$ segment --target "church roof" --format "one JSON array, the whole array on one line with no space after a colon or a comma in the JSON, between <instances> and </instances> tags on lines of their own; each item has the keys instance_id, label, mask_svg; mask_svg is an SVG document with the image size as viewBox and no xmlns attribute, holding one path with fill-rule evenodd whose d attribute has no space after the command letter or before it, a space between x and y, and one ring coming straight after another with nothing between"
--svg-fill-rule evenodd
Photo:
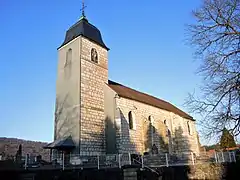
<instances>
[{"instance_id":1,"label":"church roof","mask_svg":"<svg viewBox=\"0 0 240 180\"><path fill-rule=\"evenodd\" d=\"M66 137L62 139L55 140L54 142L48 144L43 148L48 149L70 149L75 147L75 145L73 141L71 136L67 137Z\"/></svg>"},{"instance_id":2,"label":"church roof","mask_svg":"<svg viewBox=\"0 0 240 180\"><path fill-rule=\"evenodd\" d=\"M150 105L155 107L169 111L179 115L180 116L189 119L194 120L193 117L184 112L175 106L170 103L163 100L157 98L153 96L140 92L130 88L118 83L117 83L110 80L108 82L109 87L111 88L121 97L127 98L133 100Z\"/></svg>"},{"instance_id":3,"label":"church roof","mask_svg":"<svg viewBox=\"0 0 240 180\"><path fill-rule=\"evenodd\" d=\"M100 32L95 26L88 22L84 15L80 20L71 27L69 29L66 33L64 42L62 44L58 49L60 48L74 39L80 36L82 36L92 41L106 49L109 50L109 49L104 43L102 39L101 33Z\"/></svg>"}]
</instances>

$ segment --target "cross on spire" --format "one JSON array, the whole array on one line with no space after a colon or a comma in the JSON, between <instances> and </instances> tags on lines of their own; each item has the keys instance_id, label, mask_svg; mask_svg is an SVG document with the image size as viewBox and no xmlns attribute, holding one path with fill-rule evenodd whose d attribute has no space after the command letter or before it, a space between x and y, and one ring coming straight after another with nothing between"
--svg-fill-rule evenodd
<instances>
[{"instance_id":1,"label":"cross on spire","mask_svg":"<svg viewBox=\"0 0 240 180\"><path fill-rule=\"evenodd\" d=\"M84 0L82 0L82 8L81 9L82 13L82 17L85 17L85 8L88 6L85 6Z\"/></svg>"}]
</instances>

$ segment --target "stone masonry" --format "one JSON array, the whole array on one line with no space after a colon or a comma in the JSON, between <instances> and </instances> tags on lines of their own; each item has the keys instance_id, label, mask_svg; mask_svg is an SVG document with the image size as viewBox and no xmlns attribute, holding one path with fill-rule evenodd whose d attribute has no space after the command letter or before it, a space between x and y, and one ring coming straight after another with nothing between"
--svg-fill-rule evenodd
<instances>
[{"instance_id":1,"label":"stone masonry","mask_svg":"<svg viewBox=\"0 0 240 180\"><path fill-rule=\"evenodd\" d=\"M108 75L108 49L104 44L99 30L88 22L84 16L81 20L74 25L67 31L65 40L63 44L58 50L59 59L58 62L58 70L56 88L56 105L54 135L54 140L59 140L71 136L76 147L71 152L72 154L91 155L110 153L142 153L150 151L154 143L160 152L182 152L191 151L197 154L199 153L196 127L194 120L184 118L174 113L137 101L118 96L117 92L109 86ZM128 113L131 111L134 115L134 129L129 129L129 120ZM97 62L91 60L91 54L93 47L97 54ZM85 33L85 36L81 34Z\"/></svg>"},{"instance_id":2,"label":"stone masonry","mask_svg":"<svg viewBox=\"0 0 240 180\"><path fill-rule=\"evenodd\" d=\"M150 150L152 143L156 145L160 152L187 152L191 151L197 154L199 153L197 137L197 132L195 126L195 121L189 120L181 117L171 112L166 111L152 106L128 99L121 97L117 99L117 105L120 111L121 117L121 126L119 129L119 133L120 135L117 142L120 148L119 153L125 153L129 152L134 153L142 153ZM130 111L134 112L135 116L136 129L131 130L129 127L128 114ZM152 125L149 121L149 116L153 118ZM189 123L191 132L189 134L187 123ZM148 131L151 131L151 128L155 128L152 134ZM168 129L170 133L168 136L167 131ZM166 119L166 125L163 123Z\"/></svg>"},{"instance_id":3,"label":"stone masonry","mask_svg":"<svg viewBox=\"0 0 240 180\"><path fill-rule=\"evenodd\" d=\"M79 108L80 100L80 95L79 91L80 83L80 38L76 38L76 39L72 41L58 50L58 68L56 88L56 103L54 133L54 140L58 140L70 136L72 137L75 143L77 148L76 148L74 153L79 153L79 139L80 131L79 127L80 119L80 106ZM72 51L72 57L68 66L70 66L66 67L66 53L71 49ZM69 68L70 71L67 77L65 72L66 68Z\"/></svg>"},{"instance_id":4,"label":"stone masonry","mask_svg":"<svg viewBox=\"0 0 240 180\"><path fill-rule=\"evenodd\" d=\"M73 153L79 153L85 155L101 154L105 152L105 137L104 106L104 92L103 88L105 83L108 81L107 50L85 38L81 36L59 49L59 64L58 68L57 91L55 127L55 139L61 139L68 136L72 137L77 147ZM71 74L66 79L64 70L66 58L66 53L70 48L72 51ZM98 63L91 62L91 51L92 47L96 49L98 53Z\"/></svg>"},{"instance_id":5,"label":"stone masonry","mask_svg":"<svg viewBox=\"0 0 240 180\"><path fill-rule=\"evenodd\" d=\"M81 153L86 154L92 154L96 153L97 154L105 152L105 126L104 117L105 119L104 112L104 84L108 82L108 63L107 50L99 46L85 38L82 38L81 63L81 116L80 131L81 133L80 137L81 145L80 143ZM91 57L90 53L92 48L96 49L98 53L98 64L91 61Z\"/></svg>"}]
</instances>

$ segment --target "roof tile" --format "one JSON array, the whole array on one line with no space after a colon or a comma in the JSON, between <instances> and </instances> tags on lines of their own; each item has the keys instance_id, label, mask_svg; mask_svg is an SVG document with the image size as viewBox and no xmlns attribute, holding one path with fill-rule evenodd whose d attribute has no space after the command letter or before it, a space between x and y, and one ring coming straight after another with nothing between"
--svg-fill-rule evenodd
<instances>
[{"instance_id":1,"label":"roof tile","mask_svg":"<svg viewBox=\"0 0 240 180\"><path fill-rule=\"evenodd\" d=\"M157 98L153 96L140 92L130 88L118 83L117 83L110 80L108 82L109 87L113 89L119 96L133 100L147 104L155 107L169 111L179 115L180 116L189 119L194 120L192 116L191 116L179 109L175 106L170 103L163 100Z\"/></svg>"}]
</instances>

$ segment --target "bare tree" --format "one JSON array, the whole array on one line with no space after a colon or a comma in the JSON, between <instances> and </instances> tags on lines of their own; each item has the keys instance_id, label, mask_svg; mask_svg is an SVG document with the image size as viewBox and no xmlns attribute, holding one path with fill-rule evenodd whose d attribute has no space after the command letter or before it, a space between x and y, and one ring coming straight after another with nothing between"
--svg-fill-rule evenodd
<instances>
[{"instance_id":1,"label":"bare tree","mask_svg":"<svg viewBox=\"0 0 240 180\"><path fill-rule=\"evenodd\" d=\"M196 23L189 25L188 28L189 39L190 44L196 48L196 57L201 63L198 72L203 78L200 95L197 98L194 93L188 96L186 104L190 109L191 112L198 113L203 117L200 123L203 125L205 134L208 137L212 137L220 134L225 126L233 134L236 136L240 134L240 0L204 0L202 6L193 12L194 18L196 19Z\"/></svg>"}]
</instances>

